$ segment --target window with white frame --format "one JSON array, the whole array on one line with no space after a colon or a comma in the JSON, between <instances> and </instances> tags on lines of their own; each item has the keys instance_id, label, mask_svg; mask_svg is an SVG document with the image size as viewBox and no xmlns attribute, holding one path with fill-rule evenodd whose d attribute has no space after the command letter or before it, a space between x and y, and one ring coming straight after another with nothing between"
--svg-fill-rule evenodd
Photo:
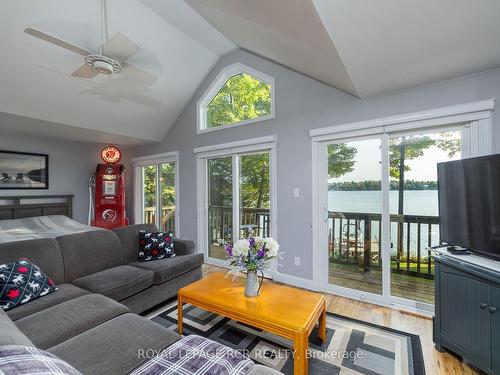
<instances>
[{"instance_id":1,"label":"window with white frame","mask_svg":"<svg viewBox=\"0 0 500 375\"><path fill-rule=\"evenodd\" d=\"M135 223L150 223L155 224L161 231L173 231L176 236L179 236L179 223L178 186L178 152L167 153L135 158L133 159L135 176L135 197L134 201Z\"/></svg>"},{"instance_id":2,"label":"window with white frame","mask_svg":"<svg viewBox=\"0 0 500 375\"><path fill-rule=\"evenodd\" d=\"M266 237L272 236L276 238L276 227L274 219L275 206L274 181L275 145L274 136L271 136L196 149L198 165L198 242L207 256L208 261L216 264L221 263L226 259L224 248L225 242L232 242L240 238L245 238L252 235Z\"/></svg>"},{"instance_id":3,"label":"window with white frame","mask_svg":"<svg viewBox=\"0 0 500 375\"><path fill-rule=\"evenodd\" d=\"M470 103L311 130L313 157L313 261L315 269L314 280L317 288L376 303L401 305L416 311L434 311L434 260L429 248L440 243L437 179L437 163L490 154L491 150L491 117L494 106L494 99Z\"/></svg>"},{"instance_id":4,"label":"window with white frame","mask_svg":"<svg viewBox=\"0 0 500 375\"><path fill-rule=\"evenodd\" d=\"M198 133L242 125L274 118L274 78L242 64L236 63L223 69L204 93L197 105L198 119Z\"/></svg>"}]
</instances>

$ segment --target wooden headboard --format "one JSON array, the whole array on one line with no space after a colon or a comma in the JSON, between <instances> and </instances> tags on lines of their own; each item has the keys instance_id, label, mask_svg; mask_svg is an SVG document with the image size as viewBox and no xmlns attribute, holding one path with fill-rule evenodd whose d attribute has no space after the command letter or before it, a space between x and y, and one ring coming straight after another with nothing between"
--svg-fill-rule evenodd
<instances>
[{"instance_id":1,"label":"wooden headboard","mask_svg":"<svg viewBox=\"0 0 500 375\"><path fill-rule=\"evenodd\" d=\"M73 195L30 195L26 196L0 196L0 220L8 219L25 218L38 216L57 215L65 215L71 218L73 217L72 207Z\"/></svg>"}]
</instances>

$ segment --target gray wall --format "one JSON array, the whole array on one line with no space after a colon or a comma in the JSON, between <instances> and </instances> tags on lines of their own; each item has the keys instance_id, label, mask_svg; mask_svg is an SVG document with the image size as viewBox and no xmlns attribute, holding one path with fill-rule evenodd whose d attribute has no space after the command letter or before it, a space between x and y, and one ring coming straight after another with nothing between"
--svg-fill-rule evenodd
<instances>
[{"instance_id":1,"label":"gray wall","mask_svg":"<svg viewBox=\"0 0 500 375\"><path fill-rule=\"evenodd\" d=\"M278 239L282 249L285 253L280 272L300 277L311 279L313 274L312 263L312 207L311 143L308 133L310 129L451 105L491 98L500 97L500 70L493 71L390 93L361 100L283 67L244 51L239 50L222 58L206 79L167 135L161 143L134 149L134 156L139 156L176 150L180 151L180 181L181 231L183 237L196 239L196 160L192 148L269 135L277 134L277 203ZM235 62L241 62L275 78L276 92L276 119L200 135L196 135L196 101L222 68ZM495 115L493 126L493 151L500 152L500 117ZM293 198L292 193L295 187L300 188L300 198ZM294 256L301 256L301 267L294 266Z\"/></svg>"},{"instance_id":2,"label":"gray wall","mask_svg":"<svg viewBox=\"0 0 500 375\"><path fill-rule=\"evenodd\" d=\"M6 196L19 195L39 195L74 194L73 207L74 220L87 223L89 197L87 180L95 171L96 166L100 161L99 155L103 145L98 144L74 142L36 137L23 134L15 134L2 131L2 126L5 121L13 121L13 117L0 115L0 150L40 153L49 154L49 190L0 190L0 195ZM127 198L127 206L131 208L133 200L130 193ZM129 173L127 186L132 186L132 174ZM127 154L126 148L123 152ZM126 160L125 165L129 165Z\"/></svg>"}]
</instances>

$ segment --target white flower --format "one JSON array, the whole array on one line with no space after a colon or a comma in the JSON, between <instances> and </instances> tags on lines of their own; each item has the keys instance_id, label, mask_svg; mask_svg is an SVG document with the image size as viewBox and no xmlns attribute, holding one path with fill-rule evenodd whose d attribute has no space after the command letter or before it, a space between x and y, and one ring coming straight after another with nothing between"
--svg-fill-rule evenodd
<instances>
[{"instance_id":1,"label":"white flower","mask_svg":"<svg viewBox=\"0 0 500 375\"><path fill-rule=\"evenodd\" d=\"M239 240L235 242L233 246L232 253L235 256L248 256L249 250L249 245L247 240Z\"/></svg>"},{"instance_id":2,"label":"white flower","mask_svg":"<svg viewBox=\"0 0 500 375\"><path fill-rule=\"evenodd\" d=\"M266 247L269 251L269 256L272 257L276 257L278 256L279 246L278 242L272 238L270 236L269 238L265 238L264 240L266 244Z\"/></svg>"}]
</instances>

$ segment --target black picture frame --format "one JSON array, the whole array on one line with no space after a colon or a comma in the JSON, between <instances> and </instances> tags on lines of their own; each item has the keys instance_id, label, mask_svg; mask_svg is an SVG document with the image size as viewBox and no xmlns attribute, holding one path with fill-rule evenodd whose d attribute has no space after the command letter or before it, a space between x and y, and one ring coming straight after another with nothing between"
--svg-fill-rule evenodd
<instances>
[{"instance_id":1,"label":"black picture frame","mask_svg":"<svg viewBox=\"0 0 500 375\"><path fill-rule=\"evenodd\" d=\"M45 190L49 189L49 154L30 153L6 150L0 150L0 190Z\"/></svg>"}]
</instances>

